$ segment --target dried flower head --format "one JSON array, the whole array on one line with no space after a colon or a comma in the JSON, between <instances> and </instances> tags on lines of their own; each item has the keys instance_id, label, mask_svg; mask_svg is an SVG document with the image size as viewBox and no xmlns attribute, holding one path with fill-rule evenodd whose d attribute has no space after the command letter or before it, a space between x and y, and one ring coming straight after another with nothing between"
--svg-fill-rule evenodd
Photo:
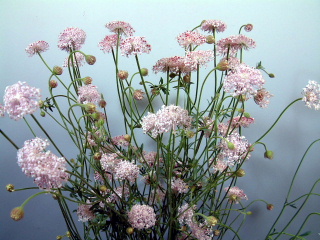
<instances>
[{"instance_id":1,"label":"dried flower head","mask_svg":"<svg viewBox=\"0 0 320 240\"><path fill-rule=\"evenodd\" d=\"M229 187L231 188L226 187L225 190L227 192L227 196L228 196L230 201L237 203L239 203L240 200L248 200L248 198L247 196L242 189L237 188L239 187L233 186L235 187Z\"/></svg>"}]
</instances>

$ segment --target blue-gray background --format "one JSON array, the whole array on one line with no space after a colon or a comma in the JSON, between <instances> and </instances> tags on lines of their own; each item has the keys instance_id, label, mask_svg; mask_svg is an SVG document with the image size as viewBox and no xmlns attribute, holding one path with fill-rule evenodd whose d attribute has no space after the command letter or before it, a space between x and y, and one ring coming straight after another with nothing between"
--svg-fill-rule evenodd
<instances>
[{"instance_id":1,"label":"blue-gray background","mask_svg":"<svg viewBox=\"0 0 320 240\"><path fill-rule=\"evenodd\" d=\"M79 27L87 33L87 39L83 51L97 56L97 64L83 68L84 75L92 76L94 82L104 94L108 102L108 113L114 133L122 134L117 122L116 100L111 56L102 53L96 44L109 32L103 27L106 23L115 20L128 21L136 31L136 36L145 36L153 49L151 54L140 56L142 66L150 69L158 59L175 55L183 55L183 49L179 47L175 39L178 34L191 29L205 19L219 19L227 23L228 27L221 37L236 34L242 24L250 23L254 24L254 30L247 35L257 41L257 48L246 53L245 61L254 66L260 59L267 69L277 76L273 79L267 78L266 88L274 94L269 107L263 110L250 103L247 109L256 120L255 124L244 132L249 141L254 141L270 126L284 107L293 100L300 97L302 89L310 79L320 81L320 26L320 1L314 0L297 1L292 0L256 1L245 0L233 1L200 0L160 1L113 1L109 0L99 1L72 1L0 0L0 96L2 97L5 87L20 81L26 81L29 85L41 88L43 96L47 95L46 87L49 73L37 56L29 58L24 50L31 42L45 39L50 45L50 50L43 55L50 66L62 64L66 54L56 47L58 34L68 27ZM256 151L245 166L248 175L239 182L238 186L244 189L250 200L263 198L276 206L272 212L265 210L265 204L256 204L250 209L253 213L248 219L246 226L241 233L243 239L250 240L264 239L264 235L279 211L295 169L308 144L320 136L319 117L320 113L306 108L303 103L299 102L289 109L280 122L268 136L264 139L270 149L276 153L273 161L264 159L262 147L256 147ZM27 178L21 171L16 162L16 150L0 135L0 205L0 240L15 240L26 239L39 240L54 239L58 235L63 235L66 230L63 220L56 203L49 195L42 195L34 199L26 206L24 220L17 222L12 221L9 216L11 209L21 204L33 191L9 193L4 190L5 184L12 183L18 188L33 186L32 179ZM314 181L319 178L319 145L310 152L293 191L293 196L298 196L307 192ZM13 121L7 117L0 119L0 126L20 147L26 139L32 138L23 121ZM61 131L46 118L40 120L50 133L56 136L57 142L68 157L74 157L75 152ZM319 212L319 198L313 197L301 216L291 229L296 229L309 212ZM309 239L319 239L320 225L319 217L312 217L305 227L305 231L310 230L314 233ZM134 71L134 57L122 59L123 69ZM148 80L155 81L160 77L150 73ZM289 215L294 213L295 209L289 209ZM41 132L36 131L40 136L45 137ZM318 186L316 192L320 191Z\"/></svg>"}]
</instances>

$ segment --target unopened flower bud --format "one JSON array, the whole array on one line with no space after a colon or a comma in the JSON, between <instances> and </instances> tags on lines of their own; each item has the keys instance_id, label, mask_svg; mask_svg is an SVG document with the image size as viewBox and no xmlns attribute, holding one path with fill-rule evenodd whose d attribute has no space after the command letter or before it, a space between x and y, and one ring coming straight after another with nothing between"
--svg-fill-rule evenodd
<instances>
[{"instance_id":1,"label":"unopened flower bud","mask_svg":"<svg viewBox=\"0 0 320 240\"><path fill-rule=\"evenodd\" d=\"M63 68L59 66L54 66L53 69L53 74L56 75L61 75L63 72Z\"/></svg>"},{"instance_id":2,"label":"unopened flower bud","mask_svg":"<svg viewBox=\"0 0 320 240\"><path fill-rule=\"evenodd\" d=\"M215 43L215 39L214 36L210 35L209 34L206 38L206 43L211 44Z\"/></svg>"},{"instance_id":3,"label":"unopened flower bud","mask_svg":"<svg viewBox=\"0 0 320 240\"><path fill-rule=\"evenodd\" d=\"M248 211L247 213L246 211L246 215L252 215L253 214L252 211Z\"/></svg>"},{"instance_id":4,"label":"unopened flower bud","mask_svg":"<svg viewBox=\"0 0 320 240\"><path fill-rule=\"evenodd\" d=\"M232 150L236 148L235 147L233 143L231 142L227 142L228 149Z\"/></svg>"},{"instance_id":5,"label":"unopened flower bud","mask_svg":"<svg viewBox=\"0 0 320 240\"><path fill-rule=\"evenodd\" d=\"M107 105L107 102L103 99L99 101L99 105L102 109L103 108Z\"/></svg>"},{"instance_id":6,"label":"unopened flower bud","mask_svg":"<svg viewBox=\"0 0 320 240\"><path fill-rule=\"evenodd\" d=\"M92 83L93 79L91 77L87 76L88 77L84 77L82 80L85 85L88 85Z\"/></svg>"},{"instance_id":7,"label":"unopened flower bud","mask_svg":"<svg viewBox=\"0 0 320 240\"><path fill-rule=\"evenodd\" d=\"M193 131L189 130L188 129L185 133L187 138L191 138L194 137L195 133Z\"/></svg>"},{"instance_id":8,"label":"unopened flower bud","mask_svg":"<svg viewBox=\"0 0 320 240\"><path fill-rule=\"evenodd\" d=\"M268 74L270 78L275 78L275 75L272 73L270 73Z\"/></svg>"},{"instance_id":9,"label":"unopened flower bud","mask_svg":"<svg viewBox=\"0 0 320 240\"><path fill-rule=\"evenodd\" d=\"M172 78L176 77L176 74L174 73L170 73L169 77Z\"/></svg>"},{"instance_id":10,"label":"unopened flower bud","mask_svg":"<svg viewBox=\"0 0 320 240\"><path fill-rule=\"evenodd\" d=\"M270 211L274 209L274 205L272 204L267 204L267 210L268 210Z\"/></svg>"},{"instance_id":11,"label":"unopened flower bud","mask_svg":"<svg viewBox=\"0 0 320 240\"><path fill-rule=\"evenodd\" d=\"M92 103L88 103L84 105L85 111L88 113L92 113L96 112L96 105Z\"/></svg>"},{"instance_id":12,"label":"unopened flower bud","mask_svg":"<svg viewBox=\"0 0 320 240\"><path fill-rule=\"evenodd\" d=\"M252 31L253 27L253 25L251 24L246 24L244 28L246 32L248 32Z\"/></svg>"},{"instance_id":13,"label":"unopened flower bud","mask_svg":"<svg viewBox=\"0 0 320 240\"><path fill-rule=\"evenodd\" d=\"M63 238L63 236L59 235L55 238L58 240L64 239Z\"/></svg>"},{"instance_id":14,"label":"unopened flower bud","mask_svg":"<svg viewBox=\"0 0 320 240\"><path fill-rule=\"evenodd\" d=\"M102 156L103 155L99 152L95 152L97 153L94 153L93 158L96 160L100 160Z\"/></svg>"},{"instance_id":15,"label":"unopened flower bud","mask_svg":"<svg viewBox=\"0 0 320 240\"><path fill-rule=\"evenodd\" d=\"M131 136L127 134L123 136L124 140L128 142L132 141L131 140Z\"/></svg>"},{"instance_id":16,"label":"unopened flower bud","mask_svg":"<svg viewBox=\"0 0 320 240\"><path fill-rule=\"evenodd\" d=\"M240 108L236 110L240 113L244 113L244 109L242 108Z\"/></svg>"},{"instance_id":17,"label":"unopened flower bud","mask_svg":"<svg viewBox=\"0 0 320 240\"><path fill-rule=\"evenodd\" d=\"M45 117L46 113L43 111L41 111L40 114L41 117Z\"/></svg>"},{"instance_id":18,"label":"unopened flower bud","mask_svg":"<svg viewBox=\"0 0 320 240\"><path fill-rule=\"evenodd\" d=\"M39 107L42 108L44 107L44 101L40 100L39 103Z\"/></svg>"},{"instance_id":19,"label":"unopened flower bud","mask_svg":"<svg viewBox=\"0 0 320 240\"><path fill-rule=\"evenodd\" d=\"M246 173L244 169L240 169L236 171L235 174L237 177L242 177L246 175Z\"/></svg>"},{"instance_id":20,"label":"unopened flower bud","mask_svg":"<svg viewBox=\"0 0 320 240\"><path fill-rule=\"evenodd\" d=\"M86 62L90 65L93 65L96 61L96 57L92 55L86 55L85 58Z\"/></svg>"},{"instance_id":21,"label":"unopened flower bud","mask_svg":"<svg viewBox=\"0 0 320 240\"><path fill-rule=\"evenodd\" d=\"M101 193L102 192L106 192L108 190L106 186L105 185L101 185L100 188Z\"/></svg>"},{"instance_id":22,"label":"unopened flower bud","mask_svg":"<svg viewBox=\"0 0 320 240\"><path fill-rule=\"evenodd\" d=\"M71 238L71 232L69 231L67 231L66 234L67 237L70 238Z\"/></svg>"},{"instance_id":23,"label":"unopened flower bud","mask_svg":"<svg viewBox=\"0 0 320 240\"><path fill-rule=\"evenodd\" d=\"M119 79L123 80L127 79L129 75L127 71L121 70L118 72L118 75Z\"/></svg>"},{"instance_id":24,"label":"unopened flower bud","mask_svg":"<svg viewBox=\"0 0 320 240\"><path fill-rule=\"evenodd\" d=\"M236 200L238 199L237 195L233 194L229 196L229 200L232 202L238 201Z\"/></svg>"},{"instance_id":25,"label":"unopened flower bud","mask_svg":"<svg viewBox=\"0 0 320 240\"><path fill-rule=\"evenodd\" d=\"M186 75L183 77L183 81L186 83L190 83L191 79L190 75Z\"/></svg>"},{"instance_id":26,"label":"unopened flower bud","mask_svg":"<svg viewBox=\"0 0 320 240\"><path fill-rule=\"evenodd\" d=\"M21 207L18 207L14 208L11 212L11 218L16 221L17 221L21 220L24 216L24 211L23 207L19 206Z\"/></svg>"},{"instance_id":27,"label":"unopened flower bud","mask_svg":"<svg viewBox=\"0 0 320 240\"><path fill-rule=\"evenodd\" d=\"M210 216L206 218L207 221L210 226L214 226L218 223L218 219L217 218L213 216Z\"/></svg>"},{"instance_id":28,"label":"unopened flower bud","mask_svg":"<svg viewBox=\"0 0 320 240\"><path fill-rule=\"evenodd\" d=\"M180 230L180 231L184 231L182 232L187 231L187 226L183 225Z\"/></svg>"},{"instance_id":29,"label":"unopened flower bud","mask_svg":"<svg viewBox=\"0 0 320 240\"><path fill-rule=\"evenodd\" d=\"M153 96L154 95L159 95L160 91L159 88L152 88L151 92Z\"/></svg>"},{"instance_id":30,"label":"unopened flower bud","mask_svg":"<svg viewBox=\"0 0 320 240\"><path fill-rule=\"evenodd\" d=\"M219 71L225 71L229 69L230 68L227 60L222 60L218 63L217 68Z\"/></svg>"},{"instance_id":31,"label":"unopened flower bud","mask_svg":"<svg viewBox=\"0 0 320 240\"><path fill-rule=\"evenodd\" d=\"M215 235L213 236L219 236L221 232L219 231L221 230L214 230L213 234Z\"/></svg>"},{"instance_id":32,"label":"unopened flower bud","mask_svg":"<svg viewBox=\"0 0 320 240\"><path fill-rule=\"evenodd\" d=\"M6 190L10 192L13 192L14 190L14 185L13 184L10 184L6 185Z\"/></svg>"},{"instance_id":33,"label":"unopened flower bud","mask_svg":"<svg viewBox=\"0 0 320 240\"><path fill-rule=\"evenodd\" d=\"M264 153L264 157L269 159L273 159L274 158L274 154L273 151L268 150Z\"/></svg>"},{"instance_id":34,"label":"unopened flower bud","mask_svg":"<svg viewBox=\"0 0 320 240\"><path fill-rule=\"evenodd\" d=\"M249 118L251 117L249 113L247 112L245 112L244 115L244 117Z\"/></svg>"},{"instance_id":35,"label":"unopened flower bud","mask_svg":"<svg viewBox=\"0 0 320 240\"><path fill-rule=\"evenodd\" d=\"M146 68L142 68L141 71L140 71L142 76L147 76L148 74L148 69Z\"/></svg>"},{"instance_id":36,"label":"unopened flower bud","mask_svg":"<svg viewBox=\"0 0 320 240\"><path fill-rule=\"evenodd\" d=\"M55 80L50 80L49 82L49 86L52 88L56 88L58 86L58 82Z\"/></svg>"},{"instance_id":37,"label":"unopened flower bud","mask_svg":"<svg viewBox=\"0 0 320 240\"><path fill-rule=\"evenodd\" d=\"M132 235L134 232L134 228L130 227L129 226L126 230L127 234Z\"/></svg>"}]
</instances>

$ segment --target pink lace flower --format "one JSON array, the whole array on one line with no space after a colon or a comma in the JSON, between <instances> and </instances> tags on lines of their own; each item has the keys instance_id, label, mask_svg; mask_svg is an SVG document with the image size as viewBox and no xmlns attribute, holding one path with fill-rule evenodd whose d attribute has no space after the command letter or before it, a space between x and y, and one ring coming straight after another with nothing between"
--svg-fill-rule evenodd
<instances>
[{"instance_id":1,"label":"pink lace flower","mask_svg":"<svg viewBox=\"0 0 320 240\"><path fill-rule=\"evenodd\" d=\"M172 57L159 59L157 62L153 67L153 71L156 73L161 72L165 72L169 71L170 72L179 74L180 72L183 73L188 73L192 71L194 71L194 66L191 70L190 66L187 66L186 63L186 57L176 56Z\"/></svg>"},{"instance_id":2,"label":"pink lace flower","mask_svg":"<svg viewBox=\"0 0 320 240\"><path fill-rule=\"evenodd\" d=\"M248 200L248 198L247 196L242 189L239 189L239 188L235 186L230 188L226 187L225 190L227 192L227 196L231 199L229 200L236 203L239 203L240 200Z\"/></svg>"},{"instance_id":3,"label":"pink lace flower","mask_svg":"<svg viewBox=\"0 0 320 240\"><path fill-rule=\"evenodd\" d=\"M309 80L309 81L305 88L303 88L303 92L302 93L303 97L302 100L308 108L314 108L315 110L319 110L320 108L320 84L315 81Z\"/></svg>"},{"instance_id":4,"label":"pink lace flower","mask_svg":"<svg viewBox=\"0 0 320 240\"><path fill-rule=\"evenodd\" d=\"M4 111L4 107L1 103L0 106L0 117L4 117L5 109Z\"/></svg>"},{"instance_id":5,"label":"pink lace flower","mask_svg":"<svg viewBox=\"0 0 320 240\"><path fill-rule=\"evenodd\" d=\"M145 53L150 53L151 49L151 45L146 41L144 37L129 37L122 41L121 40L120 47L123 57L125 54L128 58L129 55L135 55Z\"/></svg>"},{"instance_id":6,"label":"pink lace flower","mask_svg":"<svg viewBox=\"0 0 320 240\"><path fill-rule=\"evenodd\" d=\"M217 32L224 32L227 26L225 23L219 20L206 20L202 22L201 27L202 30L205 31L213 32L215 30Z\"/></svg>"},{"instance_id":7,"label":"pink lace flower","mask_svg":"<svg viewBox=\"0 0 320 240\"><path fill-rule=\"evenodd\" d=\"M124 147L128 147L129 145L129 140L128 142L125 138L125 135L120 135L122 136L116 136L111 139L112 143L115 145Z\"/></svg>"},{"instance_id":8,"label":"pink lace flower","mask_svg":"<svg viewBox=\"0 0 320 240\"><path fill-rule=\"evenodd\" d=\"M39 103L41 96L40 89L34 87L30 87L26 82L20 82L13 85L6 87L4 97L4 110L8 113L9 117L15 120L18 120L24 117L25 115L34 113L39 107Z\"/></svg>"},{"instance_id":9,"label":"pink lace flower","mask_svg":"<svg viewBox=\"0 0 320 240\"><path fill-rule=\"evenodd\" d=\"M58 157L49 151L44 151L49 145L48 140L42 139L37 137L37 138L25 141L23 148L19 149L17 154L18 160L18 164L22 169L22 170L27 176L35 178L34 181L41 189L61 188L63 183L67 181L70 175L66 171L66 160L62 157Z\"/></svg>"},{"instance_id":10,"label":"pink lace flower","mask_svg":"<svg viewBox=\"0 0 320 240\"><path fill-rule=\"evenodd\" d=\"M216 164L214 164L212 165L214 173L218 172L222 173L224 171L228 168L228 166L225 161L219 160L217 160ZM211 162L214 160L212 159L209 161Z\"/></svg>"},{"instance_id":11,"label":"pink lace flower","mask_svg":"<svg viewBox=\"0 0 320 240\"><path fill-rule=\"evenodd\" d=\"M177 37L177 40L180 46L187 48L187 47L196 45L198 46L203 44L206 43L206 36L203 35L195 31L187 31L181 34Z\"/></svg>"},{"instance_id":12,"label":"pink lace flower","mask_svg":"<svg viewBox=\"0 0 320 240\"><path fill-rule=\"evenodd\" d=\"M247 50L251 48L255 48L256 46L256 44L254 40L244 35L235 35L219 40L216 45L217 45L217 49L218 53L224 56L228 54L228 56L235 56L235 54L241 49L243 49Z\"/></svg>"},{"instance_id":13,"label":"pink lace flower","mask_svg":"<svg viewBox=\"0 0 320 240\"><path fill-rule=\"evenodd\" d=\"M29 57L30 57L38 53L44 52L48 50L49 48L49 44L45 41L39 41L32 43L29 45L28 46L25 50L29 55Z\"/></svg>"},{"instance_id":14,"label":"pink lace flower","mask_svg":"<svg viewBox=\"0 0 320 240\"><path fill-rule=\"evenodd\" d=\"M124 186L126 187L119 187L115 189L114 193L111 194L110 197L108 197L106 201L109 202L114 202L126 197L128 197L130 195L130 191L128 187Z\"/></svg>"},{"instance_id":15,"label":"pink lace flower","mask_svg":"<svg viewBox=\"0 0 320 240\"><path fill-rule=\"evenodd\" d=\"M76 52L73 56L69 58L69 56L65 58L63 65L63 67L68 67L68 66L72 67L73 65L76 66L83 66L85 62L85 58L83 54L82 53Z\"/></svg>"},{"instance_id":16,"label":"pink lace flower","mask_svg":"<svg viewBox=\"0 0 320 240\"><path fill-rule=\"evenodd\" d=\"M263 87L261 90L260 88L254 96L254 99L255 103L261 107L262 108L266 108L269 104L270 100L269 100L273 95L265 89Z\"/></svg>"},{"instance_id":17,"label":"pink lace flower","mask_svg":"<svg viewBox=\"0 0 320 240\"><path fill-rule=\"evenodd\" d=\"M118 165L122 160L117 153L104 153L101 158L100 161L100 162L102 169L109 173L114 173L114 172Z\"/></svg>"},{"instance_id":18,"label":"pink lace flower","mask_svg":"<svg viewBox=\"0 0 320 240\"><path fill-rule=\"evenodd\" d=\"M143 205L137 204L131 208L130 212L128 212L128 220L132 227L138 229L138 230L151 228L152 227L155 225L156 221L156 215L153 208L147 205Z\"/></svg>"},{"instance_id":19,"label":"pink lace flower","mask_svg":"<svg viewBox=\"0 0 320 240\"><path fill-rule=\"evenodd\" d=\"M190 68L192 71L196 71L198 65L201 66L206 66L206 64L214 59L214 52L210 50L200 50L196 51L192 51L187 53L185 60L185 64L190 67Z\"/></svg>"},{"instance_id":20,"label":"pink lace flower","mask_svg":"<svg viewBox=\"0 0 320 240\"><path fill-rule=\"evenodd\" d=\"M241 117L239 116L235 117L234 117L231 122L231 126L232 128L247 127L251 124L254 123L254 118L248 117L250 118L243 116ZM229 120L228 124L230 122Z\"/></svg>"},{"instance_id":21,"label":"pink lace flower","mask_svg":"<svg viewBox=\"0 0 320 240\"><path fill-rule=\"evenodd\" d=\"M118 35L116 34L112 34L114 35L108 35L98 44L101 50L105 53L110 53L117 45L118 39Z\"/></svg>"},{"instance_id":22,"label":"pink lace flower","mask_svg":"<svg viewBox=\"0 0 320 240\"><path fill-rule=\"evenodd\" d=\"M178 208L178 220L181 226L182 225L186 224L189 225L193 222L193 217L195 213L196 208L195 204L194 206L189 206L188 202L187 204L186 202L184 205Z\"/></svg>"},{"instance_id":23,"label":"pink lace flower","mask_svg":"<svg viewBox=\"0 0 320 240\"><path fill-rule=\"evenodd\" d=\"M122 33L126 35L127 36L133 36L133 34L135 31L131 26L129 23L121 21L113 21L108 23L104 26L107 28L112 32L116 33L117 34L122 34Z\"/></svg>"},{"instance_id":24,"label":"pink lace flower","mask_svg":"<svg viewBox=\"0 0 320 240\"><path fill-rule=\"evenodd\" d=\"M171 131L171 130L176 131L177 127L182 127L187 128L191 126L191 122L192 118L188 114L187 110L184 109L179 106L172 105L168 106L163 106L156 114L150 113L146 116L142 118L142 122L141 122L144 133L150 132L152 135L152 137L156 137L160 134Z\"/></svg>"},{"instance_id":25,"label":"pink lace flower","mask_svg":"<svg viewBox=\"0 0 320 240\"><path fill-rule=\"evenodd\" d=\"M96 217L94 213L91 209L92 205L90 204L83 204L79 205L77 210L78 220L82 222L85 222L93 220Z\"/></svg>"},{"instance_id":26,"label":"pink lace flower","mask_svg":"<svg viewBox=\"0 0 320 240\"><path fill-rule=\"evenodd\" d=\"M228 166L232 166L244 159L248 159L250 157L248 153L248 150L250 146L247 139L243 136L241 136L237 133L234 132L226 137L226 140L222 139L219 145L218 146L221 150L219 154L218 155L218 159L221 160L225 161L225 162Z\"/></svg>"},{"instance_id":27,"label":"pink lace flower","mask_svg":"<svg viewBox=\"0 0 320 240\"><path fill-rule=\"evenodd\" d=\"M245 95L246 97L250 97L250 95L255 95L257 94L257 90L262 89L265 82L260 71L257 69L250 67L245 64L239 64L233 71L229 71L226 77L225 78L223 87L225 91L226 92L231 93L231 95L235 97L236 96Z\"/></svg>"},{"instance_id":28,"label":"pink lace flower","mask_svg":"<svg viewBox=\"0 0 320 240\"><path fill-rule=\"evenodd\" d=\"M193 222L189 225L191 232L191 234L195 239L200 240L212 240L212 232L211 228L206 225L208 224L202 223Z\"/></svg>"},{"instance_id":29,"label":"pink lace flower","mask_svg":"<svg viewBox=\"0 0 320 240\"><path fill-rule=\"evenodd\" d=\"M178 178L177 178L173 180L172 181L171 186L172 190L178 193L187 193L189 189L189 187L182 179Z\"/></svg>"},{"instance_id":30,"label":"pink lace flower","mask_svg":"<svg viewBox=\"0 0 320 240\"><path fill-rule=\"evenodd\" d=\"M85 85L78 88L78 102L83 104L90 103L99 103L101 99L101 95L98 91L97 87L91 84L87 85Z\"/></svg>"},{"instance_id":31,"label":"pink lace flower","mask_svg":"<svg viewBox=\"0 0 320 240\"><path fill-rule=\"evenodd\" d=\"M140 158L140 162L142 163L146 163L150 166L153 166L157 159L157 152L151 151L152 152L143 151L142 155L144 155ZM159 158L159 161L161 162L164 160L161 158Z\"/></svg>"},{"instance_id":32,"label":"pink lace flower","mask_svg":"<svg viewBox=\"0 0 320 240\"><path fill-rule=\"evenodd\" d=\"M86 37L86 33L81 29L73 27L68 27L70 28L65 29L59 36L58 46L60 49L68 52L77 50L81 49L82 45L85 43Z\"/></svg>"},{"instance_id":33,"label":"pink lace flower","mask_svg":"<svg viewBox=\"0 0 320 240\"><path fill-rule=\"evenodd\" d=\"M139 172L139 167L133 163L129 162L130 161L123 160L118 163L114 171L115 175L116 178L122 180L128 180L130 183L134 183L137 178L138 178Z\"/></svg>"},{"instance_id":34,"label":"pink lace flower","mask_svg":"<svg viewBox=\"0 0 320 240\"><path fill-rule=\"evenodd\" d=\"M133 94L134 99L139 100L145 99L144 98L144 93L140 88L139 90L135 90Z\"/></svg>"}]
</instances>

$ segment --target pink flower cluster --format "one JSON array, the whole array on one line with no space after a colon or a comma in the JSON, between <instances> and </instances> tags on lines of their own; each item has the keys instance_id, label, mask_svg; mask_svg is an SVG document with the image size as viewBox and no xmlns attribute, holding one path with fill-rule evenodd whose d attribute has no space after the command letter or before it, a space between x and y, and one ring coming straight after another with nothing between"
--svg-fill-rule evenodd
<instances>
[{"instance_id":1,"label":"pink flower cluster","mask_svg":"<svg viewBox=\"0 0 320 240\"><path fill-rule=\"evenodd\" d=\"M163 133L171 131L171 130L176 131L176 127L182 127L187 128L191 127L192 116L191 118L188 114L188 111L184 109L179 106L172 105L168 106L163 105L161 109L155 114L149 112L148 115L143 117L141 123L144 134L145 133L149 132L154 138Z\"/></svg>"},{"instance_id":2,"label":"pink flower cluster","mask_svg":"<svg viewBox=\"0 0 320 240\"><path fill-rule=\"evenodd\" d=\"M15 120L18 120L24 117L25 115L34 113L39 107L39 103L41 96L40 89L34 87L30 87L26 82L20 82L13 85L6 87L4 97L4 109L9 115L9 117Z\"/></svg>"},{"instance_id":3,"label":"pink flower cluster","mask_svg":"<svg viewBox=\"0 0 320 240\"><path fill-rule=\"evenodd\" d=\"M187 47L196 45L198 46L203 44L206 43L206 36L203 35L195 31L187 31L181 34L177 37L177 40L180 46L187 48Z\"/></svg>"},{"instance_id":4,"label":"pink flower cluster","mask_svg":"<svg viewBox=\"0 0 320 240\"><path fill-rule=\"evenodd\" d=\"M219 154L218 155L218 159L221 160L225 161L225 162L228 166L232 166L244 159L250 158L248 153L250 145L244 136L240 136L239 133L235 132L227 136L225 140L223 139L221 140L219 145L218 146L221 150ZM233 145L232 147L229 145Z\"/></svg>"},{"instance_id":5,"label":"pink flower cluster","mask_svg":"<svg viewBox=\"0 0 320 240\"><path fill-rule=\"evenodd\" d=\"M227 27L227 25L223 22L219 20L204 20L201 25L201 29L204 31L213 32L213 31L220 32L224 32Z\"/></svg>"},{"instance_id":6,"label":"pink flower cluster","mask_svg":"<svg viewBox=\"0 0 320 240\"><path fill-rule=\"evenodd\" d=\"M256 91L258 92L254 95L254 100L256 104L260 106L262 108L266 108L268 105L270 101L269 99L273 96L270 92L263 88Z\"/></svg>"},{"instance_id":7,"label":"pink flower cluster","mask_svg":"<svg viewBox=\"0 0 320 240\"><path fill-rule=\"evenodd\" d=\"M85 222L93 220L96 217L94 213L91 209L92 205L90 204L83 204L79 205L77 210L78 220L82 222Z\"/></svg>"},{"instance_id":8,"label":"pink flower cluster","mask_svg":"<svg viewBox=\"0 0 320 240\"><path fill-rule=\"evenodd\" d=\"M42 139L37 137L37 138L25 141L23 148L19 149L17 154L18 160L18 164L26 175L34 178L35 183L42 189L61 188L63 183L67 181L70 175L66 171L66 160L62 157L58 157L49 151L44 151L49 145L48 140Z\"/></svg>"},{"instance_id":9,"label":"pink flower cluster","mask_svg":"<svg viewBox=\"0 0 320 240\"><path fill-rule=\"evenodd\" d=\"M230 36L226 38L219 40L216 45L217 45L217 51L223 56L227 56L225 55L231 56L235 56L237 52L241 49L245 49L246 50L250 48L255 48L256 46L256 44L254 40L244 35L243 35L239 34L241 35L236 35Z\"/></svg>"},{"instance_id":10,"label":"pink flower cluster","mask_svg":"<svg viewBox=\"0 0 320 240\"><path fill-rule=\"evenodd\" d=\"M65 60L63 64L63 67L67 67L71 66L69 67L76 66L83 66L85 62L85 58L83 54L79 52L77 52L73 54L72 57L69 58L69 56L65 58Z\"/></svg>"},{"instance_id":11,"label":"pink flower cluster","mask_svg":"<svg viewBox=\"0 0 320 240\"><path fill-rule=\"evenodd\" d=\"M1 103L0 105L0 117L4 117L4 112L5 114L4 107Z\"/></svg>"},{"instance_id":12,"label":"pink flower cluster","mask_svg":"<svg viewBox=\"0 0 320 240\"><path fill-rule=\"evenodd\" d=\"M82 45L85 43L86 37L86 33L81 29L73 27L68 27L70 28L65 29L59 36L58 46L60 49L68 52L77 50L81 49Z\"/></svg>"},{"instance_id":13,"label":"pink flower cluster","mask_svg":"<svg viewBox=\"0 0 320 240\"><path fill-rule=\"evenodd\" d=\"M227 196L234 198L236 199L231 199L236 202L234 203L239 203L240 200L248 200L248 197L247 196L242 189L237 188L239 187L233 186L235 187L229 187L231 188L226 187L225 190L227 192Z\"/></svg>"},{"instance_id":14,"label":"pink flower cluster","mask_svg":"<svg viewBox=\"0 0 320 240\"><path fill-rule=\"evenodd\" d=\"M129 55L135 55L143 53L150 53L151 49L151 45L146 41L144 37L129 37L121 41L120 45L121 53L124 57L125 54L128 58Z\"/></svg>"},{"instance_id":15,"label":"pink flower cluster","mask_svg":"<svg viewBox=\"0 0 320 240\"><path fill-rule=\"evenodd\" d=\"M239 64L238 66L231 71L230 70L224 80L224 84L223 87L225 91L226 92L231 93L231 95L235 97L236 96L245 95L246 97L250 97L250 95L254 95L253 96L257 94L257 90L262 89L265 82L260 71L257 69L252 68L245 64Z\"/></svg>"},{"instance_id":16,"label":"pink flower cluster","mask_svg":"<svg viewBox=\"0 0 320 240\"><path fill-rule=\"evenodd\" d=\"M189 187L181 178L177 178L173 180L172 181L171 186L172 190L173 190L178 193L187 193L189 189Z\"/></svg>"},{"instance_id":17,"label":"pink flower cluster","mask_svg":"<svg viewBox=\"0 0 320 240\"><path fill-rule=\"evenodd\" d=\"M302 100L308 108L314 108L315 110L319 110L320 108L320 84L315 81L310 80L306 86L303 90L302 94L303 96Z\"/></svg>"},{"instance_id":18,"label":"pink flower cluster","mask_svg":"<svg viewBox=\"0 0 320 240\"><path fill-rule=\"evenodd\" d=\"M105 53L110 53L117 45L118 39L118 35L116 34L112 34L114 35L108 35L101 41L100 41L98 45L99 45L101 50Z\"/></svg>"},{"instance_id":19,"label":"pink flower cluster","mask_svg":"<svg viewBox=\"0 0 320 240\"><path fill-rule=\"evenodd\" d=\"M87 84L89 85L85 85L78 88L78 102L83 104L92 103L99 103L99 102L101 99L101 95L98 90L97 87L91 84Z\"/></svg>"},{"instance_id":20,"label":"pink flower cluster","mask_svg":"<svg viewBox=\"0 0 320 240\"><path fill-rule=\"evenodd\" d=\"M117 146L126 147L130 146L129 145L129 140L128 142L125 138L125 135L119 135L121 136L116 136L111 139L112 143Z\"/></svg>"},{"instance_id":21,"label":"pink flower cluster","mask_svg":"<svg viewBox=\"0 0 320 240\"><path fill-rule=\"evenodd\" d=\"M128 220L132 227L137 229L139 230L146 229L150 228L154 226L156 222L156 215L153 208L147 205L143 205L137 204L131 208L130 212L128 212Z\"/></svg>"},{"instance_id":22,"label":"pink flower cluster","mask_svg":"<svg viewBox=\"0 0 320 240\"><path fill-rule=\"evenodd\" d=\"M38 53L44 52L48 50L49 48L49 44L45 41L36 41L38 42L31 43L25 50L29 55L30 57Z\"/></svg>"},{"instance_id":23,"label":"pink flower cluster","mask_svg":"<svg viewBox=\"0 0 320 240\"><path fill-rule=\"evenodd\" d=\"M252 124L254 123L254 118L242 116L236 116L238 117L234 117L231 122L231 126L232 128L247 127Z\"/></svg>"},{"instance_id":24,"label":"pink flower cluster","mask_svg":"<svg viewBox=\"0 0 320 240\"><path fill-rule=\"evenodd\" d=\"M117 35L122 33L126 35L127 36L133 36L133 34L135 31L129 23L121 21L113 21L108 23L104 26L107 28L112 32L116 33Z\"/></svg>"}]
</instances>

